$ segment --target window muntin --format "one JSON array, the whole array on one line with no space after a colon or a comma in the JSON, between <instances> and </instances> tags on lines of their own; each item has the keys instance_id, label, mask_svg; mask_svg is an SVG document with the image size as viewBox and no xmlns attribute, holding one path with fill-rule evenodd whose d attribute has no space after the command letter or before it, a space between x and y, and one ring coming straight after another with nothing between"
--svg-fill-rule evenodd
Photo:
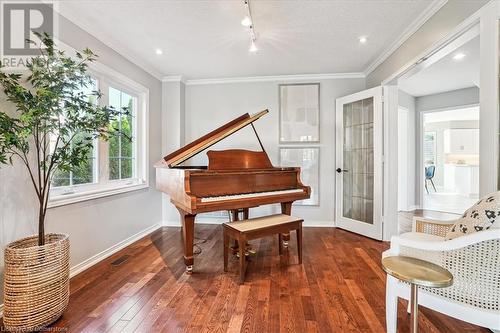
<instances>
[{"instance_id":1,"label":"window muntin","mask_svg":"<svg viewBox=\"0 0 500 333\"><path fill-rule=\"evenodd\" d=\"M135 126L134 121L136 113L136 98L125 92L110 86L109 89L109 105L114 108L122 111L110 122L109 129L111 133L109 140L109 180L124 179L129 179L135 177Z\"/></svg>"}]
</instances>

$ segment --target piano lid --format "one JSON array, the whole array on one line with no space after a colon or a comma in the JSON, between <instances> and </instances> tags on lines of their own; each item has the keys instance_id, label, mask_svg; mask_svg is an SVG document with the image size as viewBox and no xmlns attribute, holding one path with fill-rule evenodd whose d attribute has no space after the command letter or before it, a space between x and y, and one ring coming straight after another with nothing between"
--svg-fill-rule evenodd
<instances>
[{"instance_id":1,"label":"piano lid","mask_svg":"<svg viewBox=\"0 0 500 333\"><path fill-rule=\"evenodd\" d=\"M252 123L270 111L266 109L251 116L247 113L233 120L179 149L165 156L164 159L169 167L173 167L178 165L202 151L210 147L230 135Z\"/></svg>"}]
</instances>

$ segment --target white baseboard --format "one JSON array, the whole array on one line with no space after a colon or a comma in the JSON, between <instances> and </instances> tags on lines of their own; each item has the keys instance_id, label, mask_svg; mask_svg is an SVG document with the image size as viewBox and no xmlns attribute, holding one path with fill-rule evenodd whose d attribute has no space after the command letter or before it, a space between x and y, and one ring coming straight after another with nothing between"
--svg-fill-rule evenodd
<instances>
[{"instance_id":1,"label":"white baseboard","mask_svg":"<svg viewBox=\"0 0 500 333\"><path fill-rule=\"evenodd\" d=\"M335 225L334 221L317 221L305 220L303 224L303 227L335 227ZM196 220L197 225L198 224L221 224L225 222L220 218L211 218L207 217L207 218L203 217L205 218L200 218ZM164 221L163 220L162 225L168 227L179 227L181 226L179 221Z\"/></svg>"},{"instance_id":2,"label":"white baseboard","mask_svg":"<svg viewBox=\"0 0 500 333\"><path fill-rule=\"evenodd\" d=\"M122 249L156 230L162 226L161 223L157 223L137 233L122 241L99 253L70 268L70 278L71 278L103 260Z\"/></svg>"},{"instance_id":3,"label":"white baseboard","mask_svg":"<svg viewBox=\"0 0 500 333\"><path fill-rule=\"evenodd\" d=\"M74 266L70 267L70 278L71 278L103 260L122 249L156 230L162 226L161 223L157 223L135 234L124 240L101 252L93 256ZM3 309L4 305L0 303L0 319L3 315Z\"/></svg>"},{"instance_id":4,"label":"white baseboard","mask_svg":"<svg viewBox=\"0 0 500 333\"><path fill-rule=\"evenodd\" d=\"M309 220L305 220L303 224L303 227L329 227L333 228L336 227L334 221L325 221L317 220L319 221Z\"/></svg>"}]
</instances>

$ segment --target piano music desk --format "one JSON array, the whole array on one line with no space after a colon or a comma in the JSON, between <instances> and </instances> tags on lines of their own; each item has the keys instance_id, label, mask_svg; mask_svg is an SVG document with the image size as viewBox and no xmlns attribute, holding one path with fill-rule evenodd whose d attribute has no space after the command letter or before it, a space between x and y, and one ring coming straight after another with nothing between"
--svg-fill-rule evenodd
<instances>
[{"instance_id":1,"label":"piano music desk","mask_svg":"<svg viewBox=\"0 0 500 333\"><path fill-rule=\"evenodd\" d=\"M282 234L295 230L297 234L297 244L299 263L302 264L302 225L303 219L283 214L272 215L223 224L224 252L224 271L227 271L230 240L231 238L238 240L239 244L244 244L249 240L255 239L278 234L279 240L279 254L282 255ZM239 246L239 258L240 284L244 283L244 278L246 269L245 246Z\"/></svg>"}]
</instances>

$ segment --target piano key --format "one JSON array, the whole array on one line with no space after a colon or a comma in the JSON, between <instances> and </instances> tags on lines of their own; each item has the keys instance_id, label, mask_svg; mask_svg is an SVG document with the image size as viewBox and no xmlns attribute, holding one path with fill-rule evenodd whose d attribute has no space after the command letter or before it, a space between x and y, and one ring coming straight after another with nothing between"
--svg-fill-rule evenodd
<instances>
[{"instance_id":1,"label":"piano key","mask_svg":"<svg viewBox=\"0 0 500 333\"><path fill-rule=\"evenodd\" d=\"M233 200L249 198L268 196L279 195L289 194L296 193L302 193L305 191L302 189L290 189L288 190L282 190L266 192L247 193L243 194L233 195L222 196L208 197L202 197L200 202L213 202L220 201Z\"/></svg>"}]
</instances>

